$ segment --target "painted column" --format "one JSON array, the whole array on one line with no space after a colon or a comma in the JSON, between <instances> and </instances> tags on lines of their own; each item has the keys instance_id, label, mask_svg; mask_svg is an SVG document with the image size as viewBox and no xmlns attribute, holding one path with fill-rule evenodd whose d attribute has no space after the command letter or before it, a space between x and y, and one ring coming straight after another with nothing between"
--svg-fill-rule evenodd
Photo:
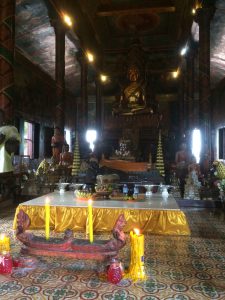
<instances>
[{"instance_id":1,"label":"painted column","mask_svg":"<svg viewBox=\"0 0 225 300\"><path fill-rule=\"evenodd\" d=\"M188 122L188 129L191 130L193 129L194 125L194 54L192 50L191 49L187 56L186 60L187 66L187 98L186 96L187 102Z\"/></svg>"},{"instance_id":2,"label":"painted column","mask_svg":"<svg viewBox=\"0 0 225 300\"><path fill-rule=\"evenodd\" d=\"M199 128L199 53L198 49L196 49L194 59L194 99L193 110L194 115L193 119L194 125L195 127Z\"/></svg>"},{"instance_id":3,"label":"painted column","mask_svg":"<svg viewBox=\"0 0 225 300\"><path fill-rule=\"evenodd\" d=\"M209 163L211 159L211 140L210 103L209 96L210 98L210 21L213 15L213 8L209 7L204 7L197 10L197 18L199 26L199 117L200 125L202 136L202 155L201 159L205 160L207 159Z\"/></svg>"},{"instance_id":4,"label":"painted column","mask_svg":"<svg viewBox=\"0 0 225 300\"><path fill-rule=\"evenodd\" d=\"M82 113L81 111L82 117L82 122L84 131L86 131L88 124L88 98L87 85L88 67L87 60L84 54L81 54L79 58L79 60L81 68L81 107Z\"/></svg>"},{"instance_id":5,"label":"painted column","mask_svg":"<svg viewBox=\"0 0 225 300\"><path fill-rule=\"evenodd\" d=\"M101 91L101 83L98 77L95 81L96 85L96 127L99 134L100 135L101 135L102 127L102 108Z\"/></svg>"},{"instance_id":6,"label":"painted column","mask_svg":"<svg viewBox=\"0 0 225 300\"><path fill-rule=\"evenodd\" d=\"M59 127L62 133L64 132L65 120L65 33L66 29L62 23L58 20L55 20L51 22L53 26L55 31L55 74L56 88L56 92L57 104L55 110L55 126Z\"/></svg>"},{"instance_id":7,"label":"painted column","mask_svg":"<svg viewBox=\"0 0 225 300\"><path fill-rule=\"evenodd\" d=\"M182 79L181 77L182 83L182 93L183 98L182 96L183 104L183 113L182 117L183 119L181 121L183 130L183 134L186 134L188 127L188 87L187 70L187 66L184 57L183 61L182 70ZM184 139L184 136L183 137Z\"/></svg>"},{"instance_id":8,"label":"painted column","mask_svg":"<svg viewBox=\"0 0 225 300\"><path fill-rule=\"evenodd\" d=\"M5 122L12 124L14 115L13 110L14 86L14 57L15 35L15 0L1 0L0 3L0 108L4 113Z\"/></svg>"},{"instance_id":9,"label":"painted column","mask_svg":"<svg viewBox=\"0 0 225 300\"><path fill-rule=\"evenodd\" d=\"M182 137L185 131L184 113L184 106L185 96L184 81L185 73L183 69L182 68L180 79L179 78L180 82L179 97L179 114L180 132L180 137Z\"/></svg>"},{"instance_id":10,"label":"painted column","mask_svg":"<svg viewBox=\"0 0 225 300\"><path fill-rule=\"evenodd\" d=\"M156 100L156 83L156 79L154 75L150 73L147 87L147 95L145 95L146 99L147 106L151 107L154 113L158 111L158 104Z\"/></svg>"}]
</instances>

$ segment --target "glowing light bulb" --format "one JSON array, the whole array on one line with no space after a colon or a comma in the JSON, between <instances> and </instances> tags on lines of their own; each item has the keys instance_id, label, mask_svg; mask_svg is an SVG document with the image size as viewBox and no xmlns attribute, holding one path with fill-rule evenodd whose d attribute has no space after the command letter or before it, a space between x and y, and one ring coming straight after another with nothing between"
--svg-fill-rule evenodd
<instances>
[{"instance_id":1,"label":"glowing light bulb","mask_svg":"<svg viewBox=\"0 0 225 300\"><path fill-rule=\"evenodd\" d=\"M73 24L71 18L66 14L64 14L63 17L64 21L67 25L71 27Z\"/></svg>"},{"instance_id":2,"label":"glowing light bulb","mask_svg":"<svg viewBox=\"0 0 225 300\"><path fill-rule=\"evenodd\" d=\"M100 78L102 82L106 82L107 80L107 76L103 74L102 75L101 73Z\"/></svg>"},{"instance_id":3,"label":"glowing light bulb","mask_svg":"<svg viewBox=\"0 0 225 300\"><path fill-rule=\"evenodd\" d=\"M187 53L187 46L184 47L184 49L183 47L180 53L182 57L183 56Z\"/></svg>"},{"instance_id":4,"label":"glowing light bulb","mask_svg":"<svg viewBox=\"0 0 225 300\"><path fill-rule=\"evenodd\" d=\"M91 52L87 52L87 54L86 54L89 62L93 62L94 61L94 57L92 53Z\"/></svg>"},{"instance_id":5,"label":"glowing light bulb","mask_svg":"<svg viewBox=\"0 0 225 300\"><path fill-rule=\"evenodd\" d=\"M177 78L179 74L179 71L178 70L173 72L172 73L173 78Z\"/></svg>"}]
</instances>

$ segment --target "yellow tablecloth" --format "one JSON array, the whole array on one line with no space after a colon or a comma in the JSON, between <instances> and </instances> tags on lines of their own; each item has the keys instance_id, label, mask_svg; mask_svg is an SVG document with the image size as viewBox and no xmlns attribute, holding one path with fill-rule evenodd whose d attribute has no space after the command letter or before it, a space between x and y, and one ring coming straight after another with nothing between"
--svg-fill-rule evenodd
<instances>
[{"instance_id":1,"label":"yellow tablecloth","mask_svg":"<svg viewBox=\"0 0 225 300\"><path fill-rule=\"evenodd\" d=\"M147 232L155 234L176 235L191 235L185 214L179 210L153 210L135 209L93 208L93 225L94 231L111 231L119 215L120 214L124 214L127 224L125 228L125 232L128 232L136 227L137 228L141 229L142 232ZM50 223L51 229L57 232L63 232L67 229L70 229L74 231L85 231L87 226L87 208L54 206L51 206L50 211ZM27 213L31 220L31 224L30 229L44 229L45 223L45 206L32 206L20 204L17 208L14 220L14 230L16 227L16 217L20 209Z\"/></svg>"}]
</instances>

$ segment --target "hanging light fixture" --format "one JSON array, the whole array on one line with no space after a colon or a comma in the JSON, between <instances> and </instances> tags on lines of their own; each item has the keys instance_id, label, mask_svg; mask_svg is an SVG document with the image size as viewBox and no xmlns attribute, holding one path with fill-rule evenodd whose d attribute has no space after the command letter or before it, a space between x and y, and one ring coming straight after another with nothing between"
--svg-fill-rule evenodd
<instances>
[{"instance_id":1,"label":"hanging light fixture","mask_svg":"<svg viewBox=\"0 0 225 300\"><path fill-rule=\"evenodd\" d=\"M90 63L94 62L94 56L91 52L87 51L86 55L88 60Z\"/></svg>"},{"instance_id":2,"label":"hanging light fixture","mask_svg":"<svg viewBox=\"0 0 225 300\"><path fill-rule=\"evenodd\" d=\"M70 16L66 14L63 14L63 19L65 24L67 24L70 28L73 24Z\"/></svg>"},{"instance_id":3,"label":"hanging light fixture","mask_svg":"<svg viewBox=\"0 0 225 300\"><path fill-rule=\"evenodd\" d=\"M105 74L101 74L100 77L100 78L102 82L106 82L108 78Z\"/></svg>"}]
</instances>

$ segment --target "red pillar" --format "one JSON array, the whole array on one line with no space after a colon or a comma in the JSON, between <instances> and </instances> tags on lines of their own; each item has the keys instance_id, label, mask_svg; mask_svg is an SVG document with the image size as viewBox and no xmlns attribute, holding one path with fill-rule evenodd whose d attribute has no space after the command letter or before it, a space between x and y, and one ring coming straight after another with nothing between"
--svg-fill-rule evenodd
<instances>
[{"instance_id":1,"label":"red pillar","mask_svg":"<svg viewBox=\"0 0 225 300\"><path fill-rule=\"evenodd\" d=\"M1 0L0 3L0 108L4 113L5 123L12 123L14 115L13 112L14 82L14 51L15 39L14 35L15 13L15 0Z\"/></svg>"}]
</instances>

